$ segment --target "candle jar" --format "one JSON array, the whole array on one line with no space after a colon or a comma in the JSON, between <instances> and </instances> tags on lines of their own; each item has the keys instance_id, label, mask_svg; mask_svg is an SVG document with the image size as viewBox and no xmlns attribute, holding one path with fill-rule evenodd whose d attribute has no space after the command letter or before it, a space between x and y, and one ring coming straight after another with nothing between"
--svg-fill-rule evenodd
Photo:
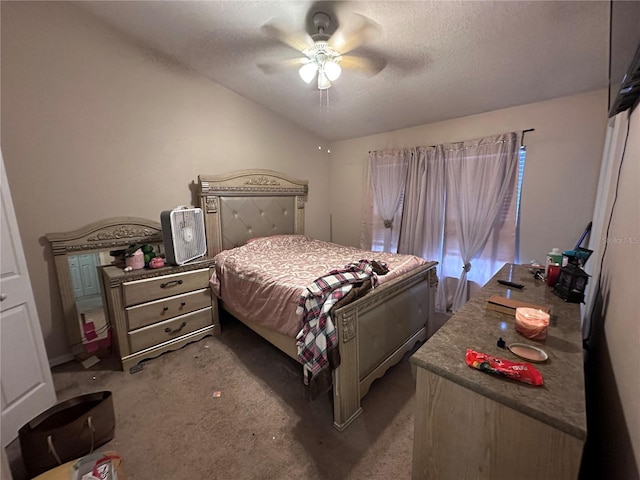
<instances>
[{"instance_id":1,"label":"candle jar","mask_svg":"<svg viewBox=\"0 0 640 480\"><path fill-rule=\"evenodd\" d=\"M548 327L550 319L550 315L538 309L525 307L520 307L516 309L515 320L515 327L516 331L525 337L532 340L546 340Z\"/></svg>"},{"instance_id":2,"label":"candle jar","mask_svg":"<svg viewBox=\"0 0 640 480\"><path fill-rule=\"evenodd\" d=\"M141 249L137 249L134 253L130 255L125 257L125 266L130 267L133 269L140 269L144 268L145 264L144 259L144 255Z\"/></svg>"}]
</instances>

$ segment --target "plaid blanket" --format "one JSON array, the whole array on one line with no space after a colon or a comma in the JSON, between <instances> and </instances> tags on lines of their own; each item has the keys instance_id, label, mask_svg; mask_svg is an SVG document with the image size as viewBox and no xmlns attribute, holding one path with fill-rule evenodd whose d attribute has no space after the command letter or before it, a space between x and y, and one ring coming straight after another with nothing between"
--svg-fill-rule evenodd
<instances>
[{"instance_id":1,"label":"plaid blanket","mask_svg":"<svg viewBox=\"0 0 640 480\"><path fill-rule=\"evenodd\" d=\"M354 286L361 285L368 280L371 284L371 289L377 285L377 277L370 262L366 260L346 265L343 269L334 270L314 281L301 296L297 309L297 314L303 314L303 327L296 337L297 342L298 356L303 365L304 383L308 388L308 392L312 400L332 387L332 372L340 363L336 329L330 315L331 309L337 302L348 294Z\"/></svg>"}]
</instances>

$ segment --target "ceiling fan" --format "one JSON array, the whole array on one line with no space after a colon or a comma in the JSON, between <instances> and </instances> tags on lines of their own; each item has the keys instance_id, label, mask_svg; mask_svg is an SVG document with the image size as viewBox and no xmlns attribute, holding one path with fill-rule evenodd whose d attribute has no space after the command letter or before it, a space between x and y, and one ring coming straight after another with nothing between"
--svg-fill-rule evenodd
<instances>
[{"instance_id":1,"label":"ceiling fan","mask_svg":"<svg viewBox=\"0 0 640 480\"><path fill-rule=\"evenodd\" d=\"M313 14L312 21L317 33L310 34L304 31L296 31L288 29L285 25L278 21L271 21L261 27L262 32L301 52L303 56L298 58L271 63L258 64L265 73L274 73L297 67L300 77L309 85L317 76L317 87L321 90L325 90L331 87L333 81L337 80L343 68L355 69L371 76L380 72L386 65L386 60L379 58L368 58L345 54L378 37L383 30L377 23L363 15L352 13L349 18L349 22L340 24L332 35L327 33L331 24L331 16L321 10Z\"/></svg>"}]
</instances>

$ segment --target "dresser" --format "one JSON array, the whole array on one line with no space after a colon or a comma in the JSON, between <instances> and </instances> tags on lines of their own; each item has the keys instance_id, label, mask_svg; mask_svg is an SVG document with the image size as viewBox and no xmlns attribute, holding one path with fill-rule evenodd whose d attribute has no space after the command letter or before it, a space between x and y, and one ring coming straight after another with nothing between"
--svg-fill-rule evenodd
<instances>
[{"instance_id":1,"label":"dresser","mask_svg":"<svg viewBox=\"0 0 640 480\"><path fill-rule=\"evenodd\" d=\"M410 361L416 368L415 421L412 469L412 479L577 479L579 472L583 446L587 436L582 341L579 304L564 303L544 282L538 281L525 267L507 264L411 357ZM538 346L548 354L548 361L534 365L543 375L544 386L536 387L494 376L469 367L465 361L466 350L471 349L513 361L524 361L496 345L500 336L508 344L517 342ZM550 307L551 319L546 341L534 341L524 338L514 330L514 316L486 309L487 301L492 294ZM497 284L498 279L524 284L522 291Z\"/></svg>"},{"instance_id":2,"label":"dresser","mask_svg":"<svg viewBox=\"0 0 640 480\"><path fill-rule=\"evenodd\" d=\"M165 352L177 349L189 343L220 332L216 299L210 288L209 281L215 263L211 258L179 266L169 266L157 269L143 269L126 272L121 268L110 265L99 267L104 299L113 334L112 342L125 370L135 368L140 361L153 358Z\"/></svg>"}]
</instances>

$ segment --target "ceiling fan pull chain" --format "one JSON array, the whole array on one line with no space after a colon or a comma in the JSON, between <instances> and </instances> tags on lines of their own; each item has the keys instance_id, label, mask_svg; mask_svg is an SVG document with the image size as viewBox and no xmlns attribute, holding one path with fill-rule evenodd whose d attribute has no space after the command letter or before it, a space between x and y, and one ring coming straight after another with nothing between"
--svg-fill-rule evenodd
<instances>
[{"instance_id":1,"label":"ceiling fan pull chain","mask_svg":"<svg viewBox=\"0 0 640 480\"><path fill-rule=\"evenodd\" d=\"M329 95L329 90L327 89L320 89L319 92L320 106L322 115L325 116L325 120L328 120Z\"/></svg>"}]
</instances>

